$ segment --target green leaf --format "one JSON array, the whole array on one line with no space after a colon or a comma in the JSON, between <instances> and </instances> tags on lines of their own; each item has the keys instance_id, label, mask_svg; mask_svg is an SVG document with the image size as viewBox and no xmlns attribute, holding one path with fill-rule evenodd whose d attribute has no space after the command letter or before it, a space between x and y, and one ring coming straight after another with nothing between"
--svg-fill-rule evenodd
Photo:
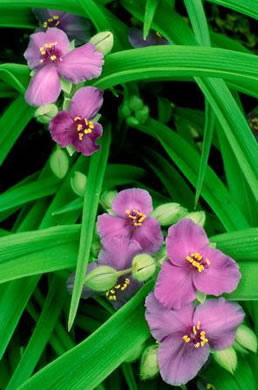
<instances>
[{"instance_id":1,"label":"green leaf","mask_svg":"<svg viewBox=\"0 0 258 390\"><path fill-rule=\"evenodd\" d=\"M0 137L0 148L1 152L0 159L0 165L2 164L11 149L20 135L31 119L33 117L35 109L28 106L24 100L23 96L20 96L14 100L5 111L0 119L0 126L1 130Z\"/></svg>"},{"instance_id":2,"label":"green leaf","mask_svg":"<svg viewBox=\"0 0 258 390\"><path fill-rule=\"evenodd\" d=\"M146 2L144 20L143 38L145 41L149 33L152 23L154 15L159 3L159 0L147 0Z\"/></svg>"},{"instance_id":3,"label":"green leaf","mask_svg":"<svg viewBox=\"0 0 258 390\"><path fill-rule=\"evenodd\" d=\"M143 303L146 295L153 287L152 283L148 283L125 305L120 309L96 331L84 341L37 373L19 387L19 390L34 390L38 388L42 390L62 390L67 387L70 390L87 389L93 389L99 384L127 358L128 358L137 345L143 343L149 336L149 331L144 318L144 312Z\"/></svg>"},{"instance_id":4,"label":"green leaf","mask_svg":"<svg viewBox=\"0 0 258 390\"><path fill-rule=\"evenodd\" d=\"M4 81L9 85L18 91L19 93L24 94L25 90L26 89L30 79L30 71L28 67L24 65L8 63L9 64L0 64L0 79Z\"/></svg>"},{"instance_id":5,"label":"green leaf","mask_svg":"<svg viewBox=\"0 0 258 390\"><path fill-rule=\"evenodd\" d=\"M228 8L239 12L254 18L258 20L258 1L256 0L206 0L208 1Z\"/></svg>"},{"instance_id":6,"label":"green leaf","mask_svg":"<svg viewBox=\"0 0 258 390\"><path fill-rule=\"evenodd\" d=\"M110 129L106 127L101 143L102 148L98 153L94 154L90 161L89 170L83 206L83 211L80 241L79 251L75 276L74 286L69 314L68 327L70 330L74 321L79 303L88 262L95 227L95 223L99 199L107 163L110 143Z\"/></svg>"},{"instance_id":7,"label":"green leaf","mask_svg":"<svg viewBox=\"0 0 258 390\"><path fill-rule=\"evenodd\" d=\"M25 7L10 8L7 5L6 9L5 7L1 7L0 18L0 27L2 27L6 28L7 27L18 28L35 29L36 27L36 22L32 15L32 13L29 9L23 8Z\"/></svg>"}]
</instances>

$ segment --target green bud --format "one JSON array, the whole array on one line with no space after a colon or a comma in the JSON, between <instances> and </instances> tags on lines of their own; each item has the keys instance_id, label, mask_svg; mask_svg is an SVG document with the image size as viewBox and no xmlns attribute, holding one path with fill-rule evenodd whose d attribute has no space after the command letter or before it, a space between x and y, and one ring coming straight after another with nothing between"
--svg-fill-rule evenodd
<instances>
[{"instance_id":1,"label":"green bud","mask_svg":"<svg viewBox=\"0 0 258 390\"><path fill-rule=\"evenodd\" d=\"M35 113L35 117L37 121L44 124L48 124L54 116L56 116L58 112L58 109L56 105L54 104L48 104L38 107L38 108Z\"/></svg>"},{"instance_id":2,"label":"green bud","mask_svg":"<svg viewBox=\"0 0 258 390\"><path fill-rule=\"evenodd\" d=\"M66 97L65 96L63 103L62 109L64 110L68 110L70 106L71 100L70 98Z\"/></svg>"},{"instance_id":3,"label":"green bud","mask_svg":"<svg viewBox=\"0 0 258 390\"><path fill-rule=\"evenodd\" d=\"M87 181L87 177L85 175L78 171L75 171L73 175L70 180L71 185L73 192L79 196L83 197L84 195Z\"/></svg>"},{"instance_id":4,"label":"green bud","mask_svg":"<svg viewBox=\"0 0 258 390\"><path fill-rule=\"evenodd\" d=\"M66 174L69 168L69 160L67 155L65 151L64 150L57 148L52 154L50 158L50 167L53 173L60 179L62 179Z\"/></svg>"},{"instance_id":5,"label":"green bud","mask_svg":"<svg viewBox=\"0 0 258 390\"><path fill-rule=\"evenodd\" d=\"M237 364L237 355L233 347L232 346L223 350L215 351L213 354L213 356L216 362L221 366L232 374L233 374L236 368Z\"/></svg>"},{"instance_id":6,"label":"green bud","mask_svg":"<svg viewBox=\"0 0 258 390\"><path fill-rule=\"evenodd\" d=\"M113 268L109 266L98 266L98 267L91 271L86 277L84 283L86 286L95 291L103 292L112 288L116 283L118 278L117 273L117 271Z\"/></svg>"},{"instance_id":7,"label":"green bud","mask_svg":"<svg viewBox=\"0 0 258 390\"><path fill-rule=\"evenodd\" d=\"M140 345L139 343L130 355L125 361L125 362L130 363L135 361L139 358L142 353L144 347L144 343L141 343Z\"/></svg>"},{"instance_id":8,"label":"green bud","mask_svg":"<svg viewBox=\"0 0 258 390\"><path fill-rule=\"evenodd\" d=\"M123 103L120 107L120 115L125 118L129 117L132 113L132 112L129 107L127 103Z\"/></svg>"},{"instance_id":9,"label":"green bud","mask_svg":"<svg viewBox=\"0 0 258 390\"><path fill-rule=\"evenodd\" d=\"M179 203L174 203L170 202L172 203L167 203L159 206L155 208L151 215L152 217L156 218L159 222L161 226L168 226L178 221L179 218L184 214L185 214L186 209L182 207Z\"/></svg>"},{"instance_id":10,"label":"green bud","mask_svg":"<svg viewBox=\"0 0 258 390\"><path fill-rule=\"evenodd\" d=\"M157 375L159 372L157 353L158 345L153 345L146 348L142 355L140 366L140 376L142 380L145 380L150 379Z\"/></svg>"},{"instance_id":11,"label":"green bud","mask_svg":"<svg viewBox=\"0 0 258 390\"><path fill-rule=\"evenodd\" d=\"M149 115L149 110L148 106L145 105L142 109L135 112L135 116L138 121L142 124L148 119Z\"/></svg>"},{"instance_id":12,"label":"green bud","mask_svg":"<svg viewBox=\"0 0 258 390\"><path fill-rule=\"evenodd\" d=\"M197 212L191 212L185 215L184 218L186 218L190 219L194 222L202 226L203 227L205 223L206 217L205 212L203 211L199 211Z\"/></svg>"},{"instance_id":13,"label":"green bud","mask_svg":"<svg viewBox=\"0 0 258 390\"><path fill-rule=\"evenodd\" d=\"M130 116L126 118L126 122L128 125L133 127L139 125L139 121L133 116Z\"/></svg>"},{"instance_id":14,"label":"green bud","mask_svg":"<svg viewBox=\"0 0 258 390\"><path fill-rule=\"evenodd\" d=\"M144 106L143 100L138 97L139 96L134 95L130 97L128 104L131 110L137 112L135 111L141 110Z\"/></svg>"},{"instance_id":15,"label":"green bud","mask_svg":"<svg viewBox=\"0 0 258 390\"><path fill-rule=\"evenodd\" d=\"M140 254L135 256L132 262L132 274L133 278L139 281L144 281L150 278L154 273L156 269L156 263L155 261L150 255L146 254Z\"/></svg>"},{"instance_id":16,"label":"green bud","mask_svg":"<svg viewBox=\"0 0 258 390\"><path fill-rule=\"evenodd\" d=\"M113 201L117 195L117 191L114 190L110 191L107 190L102 193L100 200L103 207L103 208L107 209L111 209Z\"/></svg>"},{"instance_id":17,"label":"green bud","mask_svg":"<svg viewBox=\"0 0 258 390\"><path fill-rule=\"evenodd\" d=\"M255 353L257 352L257 338L255 334L250 328L243 324L237 328L235 339L235 343L236 341L241 346Z\"/></svg>"},{"instance_id":18,"label":"green bud","mask_svg":"<svg viewBox=\"0 0 258 390\"><path fill-rule=\"evenodd\" d=\"M72 90L73 85L70 81L62 79L60 79L61 88L66 94L70 94Z\"/></svg>"},{"instance_id":19,"label":"green bud","mask_svg":"<svg viewBox=\"0 0 258 390\"><path fill-rule=\"evenodd\" d=\"M67 151L70 157L74 156L73 155L76 151L76 149L72 146L74 145L68 145L66 148Z\"/></svg>"},{"instance_id":20,"label":"green bud","mask_svg":"<svg viewBox=\"0 0 258 390\"><path fill-rule=\"evenodd\" d=\"M199 303L203 304L206 300L206 294L202 292L198 291L197 291L196 295L196 299L197 299Z\"/></svg>"},{"instance_id":21,"label":"green bud","mask_svg":"<svg viewBox=\"0 0 258 390\"><path fill-rule=\"evenodd\" d=\"M108 54L112 49L113 48L114 40L113 35L111 32L107 31L103 32L101 32L95 35L91 38L90 42L94 44L97 51L99 51L104 55Z\"/></svg>"}]
</instances>

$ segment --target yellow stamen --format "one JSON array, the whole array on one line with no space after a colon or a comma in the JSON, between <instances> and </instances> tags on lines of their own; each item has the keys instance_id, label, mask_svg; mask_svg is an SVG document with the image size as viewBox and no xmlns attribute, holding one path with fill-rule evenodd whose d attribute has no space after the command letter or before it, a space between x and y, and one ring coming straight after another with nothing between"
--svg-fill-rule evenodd
<instances>
[{"instance_id":1,"label":"yellow stamen","mask_svg":"<svg viewBox=\"0 0 258 390\"><path fill-rule=\"evenodd\" d=\"M196 328L197 328L198 331L200 328L200 321L198 321L197 324Z\"/></svg>"},{"instance_id":2,"label":"yellow stamen","mask_svg":"<svg viewBox=\"0 0 258 390\"><path fill-rule=\"evenodd\" d=\"M48 18L48 22L53 22L53 19L52 18Z\"/></svg>"},{"instance_id":3,"label":"yellow stamen","mask_svg":"<svg viewBox=\"0 0 258 390\"><path fill-rule=\"evenodd\" d=\"M74 119L74 121L82 120L81 119L81 117L80 116L76 116Z\"/></svg>"},{"instance_id":4,"label":"yellow stamen","mask_svg":"<svg viewBox=\"0 0 258 390\"><path fill-rule=\"evenodd\" d=\"M194 325L193 328L192 327L194 335L198 334L197 333L196 328Z\"/></svg>"},{"instance_id":5,"label":"yellow stamen","mask_svg":"<svg viewBox=\"0 0 258 390\"><path fill-rule=\"evenodd\" d=\"M194 345L196 347L194 348L199 348L200 347L200 343L199 342Z\"/></svg>"},{"instance_id":6,"label":"yellow stamen","mask_svg":"<svg viewBox=\"0 0 258 390\"><path fill-rule=\"evenodd\" d=\"M77 127L77 131L83 130L81 129L83 128L82 124L78 124Z\"/></svg>"},{"instance_id":7,"label":"yellow stamen","mask_svg":"<svg viewBox=\"0 0 258 390\"><path fill-rule=\"evenodd\" d=\"M85 134L89 134L93 132L92 131L91 129L85 129L84 132Z\"/></svg>"},{"instance_id":8,"label":"yellow stamen","mask_svg":"<svg viewBox=\"0 0 258 390\"><path fill-rule=\"evenodd\" d=\"M210 265L210 261L207 259L205 259L206 264L209 265Z\"/></svg>"},{"instance_id":9,"label":"yellow stamen","mask_svg":"<svg viewBox=\"0 0 258 390\"><path fill-rule=\"evenodd\" d=\"M43 23L43 27L46 28L48 27L48 23L46 21Z\"/></svg>"},{"instance_id":10,"label":"yellow stamen","mask_svg":"<svg viewBox=\"0 0 258 390\"><path fill-rule=\"evenodd\" d=\"M44 54L45 56L46 52L44 47L40 47L40 52L43 56Z\"/></svg>"},{"instance_id":11,"label":"yellow stamen","mask_svg":"<svg viewBox=\"0 0 258 390\"><path fill-rule=\"evenodd\" d=\"M60 21L57 21L55 25L57 27L60 23Z\"/></svg>"},{"instance_id":12,"label":"yellow stamen","mask_svg":"<svg viewBox=\"0 0 258 390\"><path fill-rule=\"evenodd\" d=\"M83 135L84 134L80 133L79 133L78 137L79 135L79 140L81 141L83 139Z\"/></svg>"},{"instance_id":13,"label":"yellow stamen","mask_svg":"<svg viewBox=\"0 0 258 390\"><path fill-rule=\"evenodd\" d=\"M92 121L89 122L89 126L92 130L94 127L94 125Z\"/></svg>"},{"instance_id":14,"label":"yellow stamen","mask_svg":"<svg viewBox=\"0 0 258 390\"><path fill-rule=\"evenodd\" d=\"M190 338L188 335L184 335L183 338L183 340L187 343L189 343L191 339Z\"/></svg>"},{"instance_id":15,"label":"yellow stamen","mask_svg":"<svg viewBox=\"0 0 258 390\"><path fill-rule=\"evenodd\" d=\"M58 20L59 18L59 16L53 16L54 21L55 20Z\"/></svg>"},{"instance_id":16,"label":"yellow stamen","mask_svg":"<svg viewBox=\"0 0 258 390\"><path fill-rule=\"evenodd\" d=\"M84 120L86 125L87 127L89 123L87 119L85 118Z\"/></svg>"},{"instance_id":17,"label":"yellow stamen","mask_svg":"<svg viewBox=\"0 0 258 390\"><path fill-rule=\"evenodd\" d=\"M52 55L51 57L50 55L50 58L52 61L56 60L57 56L56 58L56 55Z\"/></svg>"}]
</instances>

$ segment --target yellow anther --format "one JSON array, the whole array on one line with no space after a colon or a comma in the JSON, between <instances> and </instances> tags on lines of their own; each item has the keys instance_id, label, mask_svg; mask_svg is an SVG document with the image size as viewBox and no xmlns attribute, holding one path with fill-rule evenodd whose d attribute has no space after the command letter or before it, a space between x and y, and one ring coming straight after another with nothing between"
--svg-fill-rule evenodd
<instances>
[{"instance_id":1,"label":"yellow anther","mask_svg":"<svg viewBox=\"0 0 258 390\"><path fill-rule=\"evenodd\" d=\"M210 261L207 259L205 259L206 264L209 265L210 265Z\"/></svg>"},{"instance_id":2,"label":"yellow anther","mask_svg":"<svg viewBox=\"0 0 258 390\"><path fill-rule=\"evenodd\" d=\"M84 132L85 134L89 134L93 132L92 131L91 129L85 129Z\"/></svg>"},{"instance_id":3,"label":"yellow anther","mask_svg":"<svg viewBox=\"0 0 258 390\"><path fill-rule=\"evenodd\" d=\"M138 217L130 215L129 214L129 218L133 219L134 220Z\"/></svg>"},{"instance_id":4,"label":"yellow anther","mask_svg":"<svg viewBox=\"0 0 258 390\"><path fill-rule=\"evenodd\" d=\"M196 328L197 328L198 331L200 328L200 321L198 321L197 324Z\"/></svg>"},{"instance_id":5,"label":"yellow anther","mask_svg":"<svg viewBox=\"0 0 258 390\"><path fill-rule=\"evenodd\" d=\"M81 129L83 128L82 124L78 124L77 127L77 131L83 130Z\"/></svg>"},{"instance_id":6,"label":"yellow anther","mask_svg":"<svg viewBox=\"0 0 258 390\"><path fill-rule=\"evenodd\" d=\"M79 140L82 140L83 138L83 133L79 133L78 136L79 136Z\"/></svg>"},{"instance_id":7,"label":"yellow anther","mask_svg":"<svg viewBox=\"0 0 258 390\"><path fill-rule=\"evenodd\" d=\"M116 284L118 285L115 285L115 289L120 289L121 285L120 284Z\"/></svg>"},{"instance_id":8,"label":"yellow anther","mask_svg":"<svg viewBox=\"0 0 258 390\"><path fill-rule=\"evenodd\" d=\"M208 341L206 338L205 340L201 341L201 345L202 347L206 345Z\"/></svg>"},{"instance_id":9,"label":"yellow anther","mask_svg":"<svg viewBox=\"0 0 258 390\"><path fill-rule=\"evenodd\" d=\"M57 27L60 23L60 21L57 21L55 25Z\"/></svg>"},{"instance_id":10,"label":"yellow anther","mask_svg":"<svg viewBox=\"0 0 258 390\"><path fill-rule=\"evenodd\" d=\"M198 272L202 272L204 270L204 266L203 265L199 265L198 270Z\"/></svg>"},{"instance_id":11,"label":"yellow anther","mask_svg":"<svg viewBox=\"0 0 258 390\"><path fill-rule=\"evenodd\" d=\"M53 22L53 19L52 18L48 18L48 22Z\"/></svg>"},{"instance_id":12,"label":"yellow anther","mask_svg":"<svg viewBox=\"0 0 258 390\"><path fill-rule=\"evenodd\" d=\"M126 212L125 213L129 215L130 214L130 210L128 209L124 211Z\"/></svg>"},{"instance_id":13,"label":"yellow anther","mask_svg":"<svg viewBox=\"0 0 258 390\"><path fill-rule=\"evenodd\" d=\"M52 46L52 44L50 43L46 43L43 45L47 48L51 48Z\"/></svg>"},{"instance_id":14,"label":"yellow anther","mask_svg":"<svg viewBox=\"0 0 258 390\"><path fill-rule=\"evenodd\" d=\"M183 338L183 340L187 343L189 343L191 339L190 338L188 335L184 335Z\"/></svg>"},{"instance_id":15,"label":"yellow anther","mask_svg":"<svg viewBox=\"0 0 258 390\"><path fill-rule=\"evenodd\" d=\"M192 329L194 334L195 336L197 334L196 327L194 325Z\"/></svg>"},{"instance_id":16,"label":"yellow anther","mask_svg":"<svg viewBox=\"0 0 258 390\"><path fill-rule=\"evenodd\" d=\"M58 20L59 18L59 16L55 15L57 16L53 16L53 18L54 20Z\"/></svg>"},{"instance_id":17,"label":"yellow anther","mask_svg":"<svg viewBox=\"0 0 258 390\"><path fill-rule=\"evenodd\" d=\"M115 294L115 290L112 289L111 288L110 293Z\"/></svg>"},{"instance_id":18,"label":"yellow anther","mask_svg":"<svg viewBox=\"0 0 258 390\"><path fill-rule=\"evenodd\" d=\"M131 279L127 278L125 279L125 283L130 284L130 280Z\"/></svg>"},{"instance_id":19,"label":"yellow anther","mask_svg":"<svg viewBox=\"0 0 258 390\"><path fill-rule=\"evenodd\" d=\"M87 119L85 118L84 120L86 125L87 127L89 123Z\"/></svg>"},{"instance_id":20,"label":"yellow anther","mask_svg":"<svg viewBox=\"0 0 258 390\"><path fill-rule=\"evenodd\" d=\"M109 295L109 291L106 291L105 295L108 297Z\"/></svg>"},{"instance_id":21,"label":"yellow anther","mask_svg":"<svg viewBox=\"0 0 258 390\"><path fill-rule=\"evenodd\" d=\"M205 331L201 331L200 334L201 338L204 337L205 337Z\"/></svg>"},{"instance_id":22,"label":"yellow anther","mask_svg":"<svg viewBox=\"0 0 258 390\"><path fill-rule=\"evenodd\" d=\"M187 256L186 259L188 261L191 263L193 263L193 259L189 256Z\"/></svg>"},{"instance_id":23,"label":"yellow anther","mask_svg":"<svg viewBox=\"0 0 258 390\"><path fill-rule=\"evenodd\" d=\"M43 56L44 54L45 56L46 52L44 47L40 47L40 52Z\"/></svg>"},{"instance_id":24,"label":"yellow anther","mask_svg":"<svg viewBox=\"0 0 258 390\"><path fill-rule=\"evenodd\" d=\"M200 343L199 342L194 345L196 347L194 348L199 348L200 347Z\"/></svg>"},{"instance_id":25,"label":"yellow anther","mask_svg":"<svg viewBox=\"0 0 258 390\"><path fill-rule=\"evenodd\" d=\"M134 226L142 226L142 223L136 223L135 221Z\"/></svg>"},{"instance_id":26,"label":"yellow anther","mask_svg":"<svg viewBox=\"0 0 258 390\"><path fill-rule=\"evenodd\" d=\"M74 119L74 121L82 120L81 119L81 117L80 116L76 116Z\"/></svg>"},{"instance_id":27,"label":"yellow anther","mask_svg":"<svg viewBox=\"0 0 258 390\"><path fill-rule=\"evenodd\" d=\"M57 56L56 58L56 55L52 55L51 57L50 55L50 58L52 61L56 60Z\"/></svg>"},{"instance_id":28,"label":"yellow anther","mask_svg":"<svg viewBox=\"0 0 258 390\"><path fill-rule=\"evenodd\" d=\"M92 130L94 127L94 125L92 121L89 122L89 126Z\"/></svg>"},{"instance_id":29,"label":"yellow anther","mask_svg":"<svg viewBox=\"0 0 258 390\"><path fill-rule=\"evenodd\" d=\"M48 23L46 21L43 23L43 27L46 28L48 27Z\"/></svg>"}]
</instances>

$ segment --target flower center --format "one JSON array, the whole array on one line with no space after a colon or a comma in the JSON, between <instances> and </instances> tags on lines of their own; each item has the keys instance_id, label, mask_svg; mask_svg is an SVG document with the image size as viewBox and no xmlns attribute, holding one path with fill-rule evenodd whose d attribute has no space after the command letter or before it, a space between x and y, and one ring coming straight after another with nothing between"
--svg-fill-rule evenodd
<instances>
[{"instance_id":1,"label":"flower center","mask_svg":"<svg viewBox=\"0 0 258 390\"><path fill-rule=\"evenodd\" d=\"M117 293L120 292L124 291L128 287L130 283L130 279L129 278L125 278L123 284L122 282L117 284L111 289L107 291L106 292L106 297L111 301L116 301L117 299Z\"/></svg>"},{"instance_id":2,"label":"flower center","mask_svg":"<svg viewBox=\"0 0 258 390\"><path fill-rule=\"evenodd\" d=\"M185 335L182 337L186 344L187 343L191 343L196 348L202 347L206 345L208 343L208 339L206 338L206 334L204 330L201 329L201 326L199 321L198 321L196 327L194 324L192 327L189 333Z\"/></svg>"},{"instance_id":3,"label":"flower center","mask_svg":"<svg viewBox=\"0 0 258 390\"><path fill-rule=\"evenodd\" d=\"M40 63L52 63L58 61L62 61L61 54L57 47L56 48L57 42L53 42L51 43L45 43L44 46L40 47L40 55L41 53L40 59Z\"/></svg>"},{"instance_id":4,"label":"flower center","mask_svg":"<svg viewBox=\"0 0 258 390\"><path fill-rule=\"evenodd\" d=\"M146 215L145 215L137 210L135 209L131 210L127 209L125 212L128 216L128 217L132 222L134 227L142 226L143 221L146 219Z\"/></svg>"},{"instance_id":5,"label":"flower center","mask_svg":"<svg viewBox=\"0 0 258 390\"><path fill-rule=\"evenodd\" d=\"M47 19L47 21L44 21L43 24L43 28L47 29L48 28L53 27L57 27L60 23L60 17L57 15Z\"/></svg>"},{"instance_id":6,"label":"flower center","mask_svg":"<svg viewBox=\"0 0 258 390\"><path fill-rule=\"evenodd\" d=\"M75 116L74 121L76 126L76 130L78 135L79 140L82 141L84 136L88 134L92 133L92 132L94 128L94 124L92 121L88 121L87 117L86 119L85 117L84 119L79 116Z\"/></svg>"},{"instance_id":7,"label":"flower center","mask_svg":"<svg viewBox=\"0 0 258 390\"><path fill-rule=\"evenodd\" d=\"M200 272L204 271L205 269L209 267L210 263L211 262L207 259L205 259L197 252L193 253L189 254L191 255L186 256L186 261L187 261L195 268Z\"/></svg>"}]
</instances>

